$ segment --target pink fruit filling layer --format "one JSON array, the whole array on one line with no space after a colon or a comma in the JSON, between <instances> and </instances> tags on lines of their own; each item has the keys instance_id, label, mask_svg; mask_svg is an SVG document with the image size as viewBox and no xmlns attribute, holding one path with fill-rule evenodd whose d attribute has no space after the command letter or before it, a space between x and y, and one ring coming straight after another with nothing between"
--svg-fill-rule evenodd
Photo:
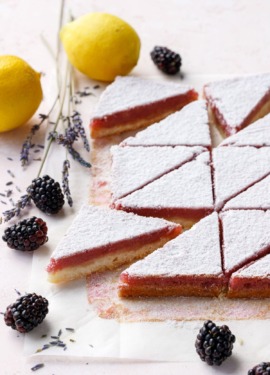
<instances>
[{"instance_id":1,"label":"pink fruit filling layer","mask_svg":"<svg viewBox=\"0 0 270 375\"><path fill-rule=\"evenodd\" d=\"M92 132L99 129L105 128L109 128L130 123L134 121L142 121L146 122L152 118L167 112L169 111L173 112L178 110L187 104L198 99L198 93L194 90L190 90L188 93L169 98L164 100L137 107L107 115L101 118L93 118L91 122L91 126Z\"/></svg>"},{"instance_id":2,"label":"pink fruit filling layer","mask_svg":"<svg viewBox=\"0 0 270 375\"><path fill-rule=\"evenodd\" d=\"M101 247L96 248L86 249L82 252L74 253L72 256L62 257L58 259L51 258L50 263L47 268L47 272L53 273L66 267L75 266L103 256L107 254L122 251L131 251L137 246L149 244L156 240L161 238L163 236L167 236L169 240L175 237L180 234L182 230L180 225L179 227L172 229L165 228L157 232L153 232L146 235L131 239L121 241Z\"/></svg>"}]
</instances>

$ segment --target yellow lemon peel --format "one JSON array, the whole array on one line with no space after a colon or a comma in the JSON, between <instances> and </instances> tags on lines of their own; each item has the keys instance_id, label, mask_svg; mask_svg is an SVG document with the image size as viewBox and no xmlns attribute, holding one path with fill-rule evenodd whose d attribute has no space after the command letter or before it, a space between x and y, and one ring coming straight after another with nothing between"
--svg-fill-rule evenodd
<instances>
[{"instance_id":1,"label":"yellow lemon peel","mask_svg":"<svg viewBox=\"0 0 270 375\"><path fill-rule=\"evenodd\" d=\"M121 19L113 15L105 13L89 13L65 25L60 32L60 37L69 60L79 71L93 79L108 82L113 81L117 75L127 75L136 65L138 61L140 52L140 40L138 35L134 29L127 23Z\"/></svg>"},{"instance_id":2,"label":"yellow lemon peel","mask_svg":"<svg viewBox=\"0 0 270 375\"><path fill-rule=\"evenodd\" d=\"M22 59L18 57L10 55L1 55L0 58L0 132L8 131L18 127L26 123L33 115L39 106L42 99L42 90L40 82L40 73L39 73L32 69L30 65Z\"/></svg>"}]
</instances>

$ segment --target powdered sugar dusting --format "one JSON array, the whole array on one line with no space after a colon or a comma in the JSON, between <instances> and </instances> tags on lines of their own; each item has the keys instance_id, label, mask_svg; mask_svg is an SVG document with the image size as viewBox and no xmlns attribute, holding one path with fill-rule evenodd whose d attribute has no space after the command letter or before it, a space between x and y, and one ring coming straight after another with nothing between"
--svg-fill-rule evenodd
<instances>
[{"instance_id":1,"label":"powdered sugar dusting","mask_svg":"<svg viewBox=\"0 0 270 375\"><path fill-rule=\"evenodd\" d=\"M270 146L270 113L268 115L258 120L241 131L229 137L222 142L219 146L256 146L254 147Z\"/></svg>"},{"instance_id":2,"label":"powdered sugar dusting","mask_svg":"<svg viewBox=\"0 0 270 375\"><path fill-rule=\"evenodd\" d=\"M185 275L222 275L221 256L219 234L219 226L217 213L213 213L196 224L192 228L168 243L162 248L157 250L145 258L131 265L124 273L129 275L129 278L136 277L158 276L167 277L171 277Z\"/></svg>"},{"instance_id":3,"label":"powdered sugar dusting","mask_svg":"<svg viewBox=\"0 0 270 375\"><path fill-rule=\"evenodd\" d=\"M251 261L253 256L258 255L270 245L270 211L252 210L231 210L221 214L223 226L223 239L224 243L223 247L224 261L224 267L226 272L229 272L236 267L240 267L245 262Z\"/></svg>"},{"instance_id":4,"label":"powdered sugar dusting","mask_svg":"<svg viewBox=\"0 0 270 375\"><path fill-rule=\"evenodd\" d=\"M270 148L262 148L258 149L251 147L221 147L213 150L214 178L215 195L216 199L215 204L217 209L221 209L228 200L249 187L260 179L266 176L270 171Z\"/></svg>"},{"instance_id":5,"label":"powdered sugar dusting","mask_svg":"<svg viewBox=\"0 0 270 375\"><path fill-rule=\"evenodd\" d=\"M224 210L233 209L270 209L270 176L268 176L245 191L229 201L224 207Z\"/></svg>"},{"instance_id":6,"label":"powdered sugar dusting","mask_svg":"<svg viewBox=\"0 0 270 375\"><path fill-rule=\"evenodd\" d=\"M192 90L189 86L181 85L170 82L159 82L147 79L136 77L128 76L126 77L117 77L113 83L108 86L102 94L93 115L93 118L98 118L117 112L129 109L136 106L145 105L160 100L165 100L167 98L185 94Z\"/></svg>"},{"instance_id":7,"label":"powdered sugar dusting","mask_svg":"<svg viewBox=\"0 0 270 375\"><path fill-rule=\"evenodd\" d=\"M210 104L216 107L219 111L227 124L231 129L231 134L235 133L237 129L251 112L255 108L262 98L270 92L270 74L257 75L244 77L240 77L232 79L219 81L207 84L204 89L206 97Z\"/></svg>"},{"instance_id":8,"label":"powdered sugar dusting","mask_svg":"<svg viewBox=\"0 0 270 375\"><path fill-rule=\"evenodd\" d=\"M111 181L111 189L114 200L122 197L138 189L157 178L170 171L180 166L205 150L201 147L186 147L182 146L172 147L125 147L113 146L111 149L112 158Z\"/></svg>"},{"instance_id":9,"label":"powdered sugar dusting","mask_svg":"<svg viewBox=\"0 0 270 375\"><path fill-rule=\"evenodd\" d=\"M241 269L233 274L232 277L236 276L239 277L270 277L270 255L267 255L248 266Z\"/></svg>"},{"instance_id":10,"label":"powdered sugar dusting","mask_svg":"<svg viewBox=\"0 0 270 375\"><path fill-rule=\"evenodd\" d=\"M82 251L93 249L120 241L126 239L132 239L147 233L153 233L162 229L167 228L173 229L176 225L170 222L156 218L148 218L110 209L105 207L86 206L83 206L67 232L52 254L52 258L57 259L69 256Z\"/></svg>"},{"instance_id":11,"label":"powdered sugar dusting","mask_svg":"<svg viewBox=\"0 0 270 375\"><path fill-rule=\"evenodd\" d=\"M121 145L135 146L165 146L169 145L173 146L180 145L186 145L190 146L199 145L206 147L211 147L211 141L209 127L209 123L206 102L201 100L190 103L181 110L169 116L163 120L137 133L135 137L128 138L121 143Z\"/></svg>"},{"instance_id":12,"label":"powdered sugar dusting","mask_svg":"<svg viewBox=\"0 0 270 375\"><path fill-rule=\"evenodd\" d=\"M213 203L211 173L209 162L209 152L204 152L197 157L196 160L187 163L178 169L171 172L154 181L143 188L117 201L116 204L120 203L123 207L138 208L196 208L206 208L213 209Z\"/></svg>"}]
</instances>

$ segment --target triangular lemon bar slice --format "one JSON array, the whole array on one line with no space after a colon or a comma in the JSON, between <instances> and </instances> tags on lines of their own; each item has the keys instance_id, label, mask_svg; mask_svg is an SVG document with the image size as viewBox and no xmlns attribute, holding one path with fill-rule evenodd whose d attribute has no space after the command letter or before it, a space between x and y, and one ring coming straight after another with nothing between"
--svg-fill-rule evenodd
<instances>
[{"instance_id":1,"label":"triangular lemon bar slice","mask_svg":"<svg viewBox=\"0 0 270 375\"><path fill-rule=\"evenodd\" d=\"M242 267L270 252L270 211L254 210L230 210L221 214L223 241L223 253L224 271L228 276Z\"/></svg>"},{"instance_id":2,"label":"triangular lemon bar slice","mask_svg":"<svg viewBox=\"0 0 270 375\"><path fill-rule=\"evenodd\" d=\"M164 247L157 250L142 260L135 263L123 272L120 277L119 294L122 297L155 296L198 296L202 297L217 296L222 293L227 283L222 271L219 230L219 221L217 213L213 213L196 224L192 228L173 240L167 243Z\"/></svg>"},{"instance_id":3,"label":"triangular lemon bar slice","mask_svg":"<svg viewBox=\"0 0 270 375\"><path fill-rule=\"evenodd\" d=\"M247 76L213 82L204 86L204 95L209 104L217 124L224 134L227 136L234 134L249 124L264 116L270 112L270 74L261 74L259 75Z\"/></svg>"},{"instance_id":4,"label":"triangular lemon bar slice","mask_svg":"<svg viewBox=\"0 0 270 375\"><path fill-rule=\"evenodd\" d=\"M111 177L111 188L113 200L120 198L142 187L152 181L193 159L206 149L199 147L186 147L182 146L172 147L125 147L113 146L111 149L112 160Z\"/></svg>"},{"instance_id":5,"label":"triangular lemon bar slice","mask_svg":"<svg viewBox=\"0 0 270 375\"><path fill-rule=\"evenodd\" d=\"M233 273L230 279L228 293L228 297L233 298L263 298L270 297L270 255L267 255L262 258L253 262L245 267Z\"/></svg>"},{"instance_id":6,"label":"triangular lemon bar slice","mask_svg":"<svg viewBox=\"0 0 270 375\"><path fill-rule=\"evenodd\" d=\"M113 207L146 216L153 216L162 217L173 221L180 222L185 228L189 227L196 222L213 211L213 200L210 161L209 152L203 152L194 160L185 164L181 167L159 178L140 189L116 201Z\"/></svg>"},{"instance_id":7,"label":"triangular lemon bar slice","mask_svg":"<svg viewBox=\"0 0 270 375\"><path fill-rule=\"evenodd\" d=\"M51 256L50 262L47 268L49 281L56 283L63 282L83 277L93 272L106 270L115 268L122 264L130 262L145 256L181 233L181 226L158 218L147 218L107 208L90 206L83 206L68 230L66 234L59 243Z\"/></svg>"},{"instance_id":8,"label":"triangular lemon bar slice","mask_svg":"<svg viewBox=\"0 0 270 375\"><path fill-rule=\"evenodd\" d=\"M194 89L188 86L170 82L162 82L136 77L129 76L125 77L117 77L115 81L107 87L101 96L90 123L91 137L96 138L119 133L126 131L145 127L164 118L168 115L180 109L187 104L197 99L198 95Z\"/></svg>"},{"instance_id":9,"label":"triangular lemon bar slice","mask_svg":"<svg viewBox=\"0 0 270 375\"><path fill-rule=\"evenodd\" d=\"M231 136L224 140L219 146L252 146L257 147L270 146L270 114L258 120L249 126L238 133Z\"/></svg>"},{"instance_id":10,"label":"triangular lemon bar slice","mask_svg":"<svg viewBox=\"0 0 270 375\"><path fill-rule=\"evenodd\" d=\"M211 145L208 114L207 106L205 101L200 100L191 103L184 107L183 109L172 114L161 121L150 126L146 129L139 132L133 137L129 137L122 142L121 145L136 146L177 146L181 145L186 146L194 146L198 145L210 149Z\"/></svg>"},{"instance_id":11,"label":"triangular lemon bar slice","mask_svg":"<svg viewBox=\"0 0 270 375\"><path fill-rule=\"evenodd\" d=\"M214 179L215 197L215 201L216 209L218 210L222 209L225 203L257 182L268 175L270 172L270 148L268 147L258 149L253 147L219 147L213 150Z\"/></svg>"},{"instance_id":12,"label":"triangular lemon bar slice","mask_svg":"<svg viewBox=\"0 0 270 375\"><path fill-rule=\"evenodd\" d=\"M265 177L265 178L234 198L228 201L224 206L224 210L235 209L257 209L270 210L270 176Z\"/></svg>"}]
</instances>

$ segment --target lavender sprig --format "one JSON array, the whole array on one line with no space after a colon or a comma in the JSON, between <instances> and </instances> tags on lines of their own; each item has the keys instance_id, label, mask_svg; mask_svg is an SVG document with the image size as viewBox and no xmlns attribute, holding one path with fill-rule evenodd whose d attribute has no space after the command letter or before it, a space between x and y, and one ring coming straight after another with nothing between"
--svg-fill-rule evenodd
<instances>
[{"instance_id":1,"label":"lavender sprig","mask_svg":"<svg viewBox=\"0 0 270 375\"><path fill-rule=\"evenodd\" d=\"M29 156L30 150L33 146L32 140L33 138L40 128L42 124L48 117L48 115L43 114L39 114L39 118L42 120L37 124L33 125L30 131L30 133L25 140L22 146L20 157L21 165L24 166L29 163Z\"/></svg>"},{"instance_id":2,"label":"lavender sprig","mask_svg":"<svg viewBox=\"0 0 270 375\"><path fill-rule=\"evenodd\" d=\"M84 167L89 168L91 167L91 164L83 159L79 153L80 152L78 152L71 146L67 146L67 149L70 154L75 161L76 161Z\"/></svg>"},{"instance_id":3,"label":"lavender sprig","mask_svg":"<svg viewBox=\"0 0 270 375\"><path fill-rule=\"evenodd\" d=\"M75 161L80 162L78 163L85 167L90 169L91 165L91 164L84 160L79 153L79 152L74 149L73 146L74 141L77 139L76 132L74 135L73 128L72 126L65 130L65 135L57 132L57 131L50 132L49 135L48 140L56 141L59 145L63 145Z\"/></svg>"},{"instance_id":4,"label":"lavender sprig","mask_svg":"<svg viewBox=\"0 0 270 375\"><path fill-rule=\"evenodd\" d=\"M63 164L62 177L62 186L65 197L66 196L69 206L72 207L73 203L69 186L69 175L70 163L68 159L66 159Z\"/></svg>"},{"instance_id":5,"label":"lavender sprig","mask_svg":"<svg viewBox=\"0 0 270 375\"><path fill-rule=\"evenodd\" d=\"M74 111L74 113L71 117L74 127L77 131L77 132L83 141L84 148L89 152L90 150L90 148L88 140L86 136L85 130L82 124L83 124L80 113L76 111Z\"/></svg>"},{"instance_id":6,"label":"lavender sprig","mask_svg":"<svg viewBox=\"0 0 270 375\"><path fill-rule=\"evenodd\" d=\"M23 209L31 203L31 199L30 195L26 194L22 196L21 197L15 204L14 208L11 209L3 212L4 220L6 222L10 220L15 216L19 216L21 212L22 208Z\"/></svg>"}]
</instances>

